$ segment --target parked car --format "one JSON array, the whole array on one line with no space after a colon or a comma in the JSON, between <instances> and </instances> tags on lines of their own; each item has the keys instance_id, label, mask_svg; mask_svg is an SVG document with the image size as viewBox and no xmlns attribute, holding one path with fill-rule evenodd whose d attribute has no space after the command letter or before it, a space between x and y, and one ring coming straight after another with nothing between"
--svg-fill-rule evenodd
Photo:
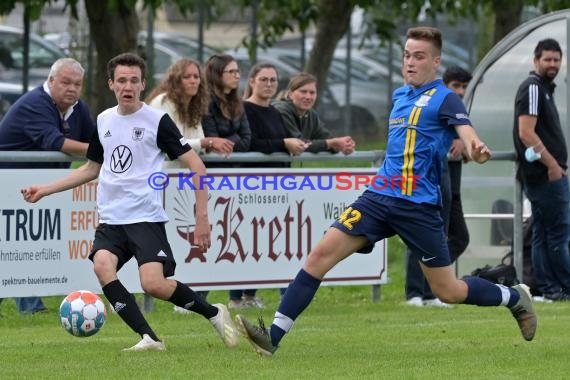
<instances>
[{"instance_id":1,"label":"parked car","mask_svg":"<svg viewBox=\"0 0 570 380\"><path fill-rule=\"evenodd\" d=\"M154 56L154 70L153 79L155 84L161 81L164 77L167 70L170 65L176 62L180 58L184 57L181 53L159 42L154 42L153 46ZM139 42L138 48L138 52L140 56L146 59L147 57L145 45ZM148 81L148 74L147 79Z\"/></svg>"},{"instance_id":2,"label":"parked car","mask_svg":"<svg viewBox=\"0 0 570 380\"><path fill-rule=\"evenodd\" d=\"M388 79L384 74L388 70L385 68L379 69L380 65L373 68L356 59L352 61L351 69L350 102L346 101L347 68L345 58L333 57L328 75L324 94L320 94L320 104L324 105L327 98L332 98L328 105L334 104L339 108L335 115L337 119L328 121L329 127L343 133L345 129L344 113L350 111L350 124L348 129L349 133L362 133L368 135L375 133L381 133L385 130L391 105L391 92ZM278 72L280 79L280 88L284 90L289 80L290 76L302 70L299 53L296 49L272 48L258 51L258 60L277 62L288 67L290 71ZM237 58L241 68L245 65L250 68L249 58L245 49L231 49L227 52ZM244 83L246 79L247 73L244 69L242 79ZM401 75L399 80L397 86L402 84Z\"/></svg>"},{"instance_id":3,"label":"parked car","mask_svg":"<svg viewBox=\"0 0 570 380\"><path fill-rule=\"evenodd\" d=\"M319 94L317 109L322 120L325 124L327 128L333 132L337 132L341 128L342 116L342 107L337 103L329 89L326 87L323 93ZM272 64L276 67L279 79L279 90L285 90L291 76L299 72L298 69L274 57L268 55L260 54L258 57L258 61L268 62ZM245 49L231 50L226 52L233 56L237 63L241 73L240 82L240 90L243 91L246 85L248 74L252 66L251 61Z\"/></svg>"},{"instance_id":4,"label":"parked car","mask_svg":"<svg viewBox=\"0 0 570 380\"><path fill-rule=\"evenodd\" d=\"M197 40L182 34L177 33L153 32L153 40L155 44L158 43L177 52L182 56L194 59L199 61L199 54L200 42ZM202 61L206 61L211 56L217 53L219 51L211 46L204 44L202 46L203 54ZM139 31L138 38L139 44L146 45L147 32L145 31Z\"/></svg>"},{"instance_id":5,"label":"parked car","mask_svg":"<svg viewBox=\"0 0 570 380\"><path fill-rule=\"evenodd\" d=\"M22 29L5 26L0 26L0 81L11 83L21 83L22 79L23 55L23 40L24 34ZM52 64L58 59L66 55L56 46L37 35L32 33L30 34L29 55L29 79L30 83L44 82L47 75Z\"/></svg>"},{"instance_id":6,"label":"parked car","mask_svg":"<svg viewBox=\"0 0 570 380\"><path fill-rule=\"evenodd\" d=\"M153 32L154 58L154 74L153 78L155 83L161 81L165 74L168 67L179 59L185 57L191 58L199 61L199 42L196 40L181 34L160 32ZM146 59L146 53L145 48L147 40L147 31L140 31L138 34L138 44L139 54ZM219 51L208 45L203 45L203 61Z\"/></svg>"},{"instance_id":7,"label":"parked car","mask_svg":"<svg viewBox=\"0 0 570 380\"><path fill-rule=\"evenodd\" d=\"M16 84L4 82L0 82L0 121L9 109L9 108L23 93L21 84Z\"/></svg>"},{"instance_id":8,"label":"parked car","mask_svg":"<svg viewBox=\"0 0 570 380\"><path fill-rule=\"evenodd\" d=\"M353 35L351 42L352 50L353 54L365 56L387 67L388 67L389 60L393 71L400 73L403 52L402 48L405 43L405 37L402 37L401 42L392 42L391 46L392 50L391 61L389 52L390 44L386 41L381 40L376 37L371 37L363 40L363 36ZM470 69L471 58L469 52L462 46L457 45L446 39L442 47L442 62L438 71L440 75L445 71L446 67L457 65L466 69ZM280 47L300 49L301 42L301 38L287 38L277 42L275 46ZM314 36L310 35L305 38L305 48L308 53L312 49L314 42ZM346 38L341 38L337 45L337 51L346 50L347 42Z\"/></svg>"},{"instance_id":9,"label":"parked car","mask_svg":"<svg viewBox=\"0 0 570 380\"><path fill-rule=\"evenodd\" d=\"M55 45L60 49L67 55L71 55L72 50L79 48L80 44L69 32L62 32L60 33L48 33L42 36L44 40L46 40Z\"/></svg>"},{"instance_id":10,"label":"parked car","mask_svg":"<svg viewBox=\"0 0 570 380\"><path fill-rule=\"evenodd\" d=\"M9 106L18 99L24 91L22 86L23 78L23 40L24 34L23 30L18 28L0 25L0 118L3 116ZM32 88L44 82L48 75L52 64L58 59L67 56L58 47L43 39L38 35L30 33L29 53L28 88Z\"/></svg>"},{"instance_id":11,"label":"parked car","mask_svg":"<svg viewBox=\"0 0 570 380\"><path fill-rule=\"evenodd\" d=\"M183 57L188 57L198 60L199 41L179 33L153 32L154 58L154 73L153 78L155 83L160 81L163 77L168 67L177 60ZM50 33L45 36L47 39L55 44L64 51L68 51L78 44L67 31L62 33ZM147 31L140 31L137 36L138 53L145 58L147 54L145 50L147 35ZM209 45L203 45L203 58L206 59L218 51Z\"/></svg>"}]
</instances>

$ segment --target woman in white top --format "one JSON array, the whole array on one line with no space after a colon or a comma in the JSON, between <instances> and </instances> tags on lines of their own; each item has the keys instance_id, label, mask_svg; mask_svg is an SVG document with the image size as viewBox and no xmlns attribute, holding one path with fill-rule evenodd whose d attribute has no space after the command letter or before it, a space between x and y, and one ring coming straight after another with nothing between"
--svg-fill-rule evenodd
<instances>
[{"instance_id":1,"label":"woman in white top","mask_svg":"<svg viewBox=\"0 0 570 380\"><path fill-rule=\"evenodd\" d=\"M207 110L209 100L202 68L197 61L187 58L181 58L169 67L163 81L153 89L146 99L146 103L155 108L165 111L175 122L183 136L187 138L192 149L199 153L207 151L214 145L208 142L213 138L205 139L201 123L202 117Z\"/></svg>"},{"instance_id":2,"label":"woman in white top","mask_svg":"<svg viewBox=\"0 0 570 380\"><path fill-rule=\"evenodd\" d=\"M220 153L216 148L220 144L213 144L214 138L205 138L201 122L203 116L207 111L209 99L206 82L202 68L198 62L188 58L181 58L169 67L163 81L152 90L145 100L150 106L165 111L173 120L182 134L188 141L193 150L197 153L214 151ZM181 313L190 313L186 309L175 306L174 311ZM166 161L164 167L178 166L177 163L170 164ZM205 299L208 293L209 292L197 292Z\"/></svg>"}]
</instances>

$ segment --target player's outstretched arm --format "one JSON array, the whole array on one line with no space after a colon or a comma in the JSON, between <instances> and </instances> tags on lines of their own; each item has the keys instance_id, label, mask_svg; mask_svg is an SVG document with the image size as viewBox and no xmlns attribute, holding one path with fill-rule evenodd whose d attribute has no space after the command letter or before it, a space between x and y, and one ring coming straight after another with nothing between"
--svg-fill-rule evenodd
<instances>
[{"instance_id":1,"label":"player's outstretched arm","mask_svg":"<svg viewBox=\"0 0 570 380\"><path fill-rule=\"evenodd\" d=\"M27 188L21 189L22 196L27 202L34 203L38 201L42 198L51 194L67 190L88 182L97 178L101 167L101 165L88 159L87 163L72 171L64 177L49 183L37 185L33 185Z\"/></svg>"},{"instance_id":2,"label":"player's outstretched arm","mask_svg":"<svg viewBox=\"0 0 570 380\"><path fill-rule=\"evenodd\" d=\"M196 173L192 178L193 185L196 190L194 190L196 202L195 214L196 224L194 235L194 244L198 246L205 252L211 245L211 235L208 217L208 188L201 183L201 178L206 175L206 168L201 158L192 150L191 150L178 157L181 162L193 172Z\"/></svg>"},{"instance_id":3,"label":"player's outstretched arm","mask_svg":"<svg viewBox=\"0 0 570 380\"><path fill-rule=\"evenodd\" d=\"M474 161L481 164L487 161L491 158L491 152L484 142L480 140L475 131L473 127L469 125L461 125L455 127L458 134L465 146L469 157Z\"/></svg>"}]
</instances>

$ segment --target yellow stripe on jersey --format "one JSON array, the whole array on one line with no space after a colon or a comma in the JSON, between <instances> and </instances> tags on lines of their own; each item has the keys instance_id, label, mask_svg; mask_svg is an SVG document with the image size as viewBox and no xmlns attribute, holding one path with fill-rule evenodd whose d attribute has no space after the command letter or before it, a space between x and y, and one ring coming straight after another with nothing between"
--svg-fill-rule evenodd
<instances>
[{"instance_id":1,"label":"yellow stripe on jersey","mask_svg":"<svg viewBox=\"0 0 570 380\"><path fill-rule=\"evenodd\" d=\"M408 128L406 136L406 145L404 155L404 160L403 175L405 180L402 184L402 195L411 195L412 189L411 181L413 177L413 167L415 158L414 154L416 139L417 132L415 128Z\"/></svg>"},{"instance_id":2,"label":"yellow stripe on jersey","mask_svg":"<svg viewBox=\"0 0 570 380\"><path fill-rule=\"evenodd\" d=\"M404 162L402 170L405 181L402 185L402 195L412 196L414 177L413 167L415 158L414 154L417 135L417 131L416 128L418 124L421 112L423 107L414 106L409 116L408 123L412 128L408 127L406 138L404 156ZM436 87L425 92L424 95L431 96L436 92Z\"/></svg>"},{"instance_id":3,"label":"yellow stripe on jersey","mask_svg":"<svg viewBox=\"0 0 570 380\"><path fill-rule=\"evenodd\" d=\"M411 125L417 126L421 112L422 108L420 107L414 107L416 110L416 112L413 112L410 116L411 119L410 122ZM413 120L412 118L413 115Z\"/></svg>"},{"instance_id":4,"label":"yellow stripe on jersey","mask_svg":"<svg viewBox=\"0 0 570 380\"><path fill-rule=\"evenodd\" d=\"M409 116L408 123L410 125L416 125L417 123L418 118L414 117L417 112L418 114L421 112L421 108L420 107L414 106ZM416 121L416 123L414 123L414 118Z\"/></svg>"}]
</instances>

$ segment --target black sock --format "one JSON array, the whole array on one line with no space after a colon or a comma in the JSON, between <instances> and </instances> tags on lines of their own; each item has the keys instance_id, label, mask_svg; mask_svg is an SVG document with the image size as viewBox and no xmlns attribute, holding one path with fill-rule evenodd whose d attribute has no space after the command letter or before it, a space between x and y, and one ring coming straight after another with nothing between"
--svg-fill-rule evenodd
<instances>
[{"instance_id":1,"label":"black sock","mask_svg":"<svg viewBox=\"0 0 570 380\"><path fill-rule=\"evenodd\" d=\"M154 341L160 341L145 319L137 304L133 295L129 293L119 280L115 280L104 286L102 289L107 299L118 314L128 326L142 337L144 334L148 334Z\"/></svg>"},{"instance_id":2,"label":"black sock","mask_svg":"<svg viewBox=\"0 0 570 380\"><path fill-rule=\"evenodd\" d=\"M209 319L217 315L218 309L205 301L201 296L197 294L191 289L176 280L177 284L176 289L168 301L180 307L197 313Z\"/></svg>"}]
</instances>

